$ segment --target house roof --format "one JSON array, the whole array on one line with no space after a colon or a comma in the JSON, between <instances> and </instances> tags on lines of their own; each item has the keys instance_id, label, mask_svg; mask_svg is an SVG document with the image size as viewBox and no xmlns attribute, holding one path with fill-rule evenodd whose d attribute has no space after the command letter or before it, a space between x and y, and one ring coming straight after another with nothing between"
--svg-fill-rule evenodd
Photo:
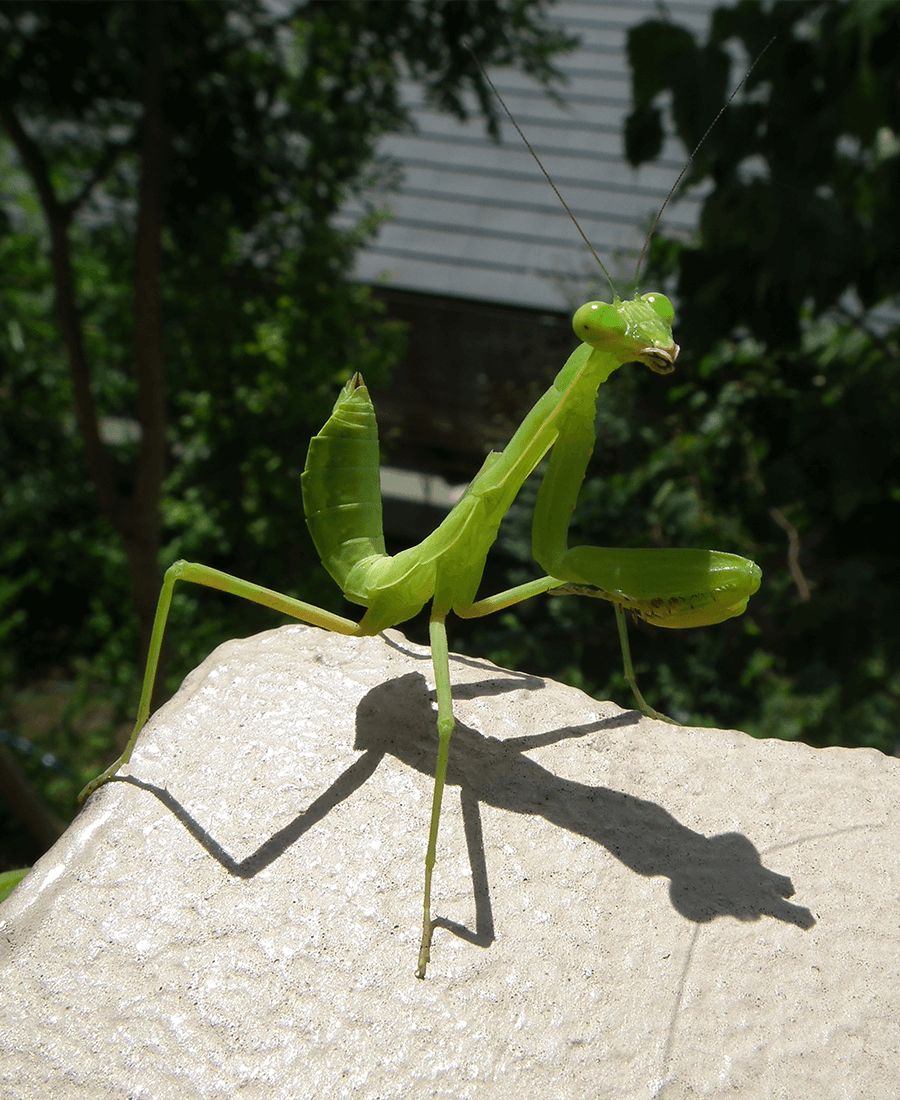
<instances>
[{"instance_id":1,"label":"house roof","mask_svg":"<svg viewBox=\"0 0 900 1100\"><path fill-rule=\"evenodd\" d=\"M419 132L386 136L379 152L398 161L405 177L398 193L366 193L362 201L391 207L394 216L382 226L375 242L360 253L355 273L360 280L419 292L555 311L571 310L587 299L609 293L605 279L514 128L504 120L500 146L490 140L479 115L465 124L426 105L420 87L410 80L403 88ZM623 160L622 126L630 107L630 77L625 51L627 29L660 13L653 0L612 3L605 0L562 0L550 13L560 27L581 37L580 47L556 62L569 81L561 90L565 105L555 105L532 79L508 69L492 69L490 75L601 258L621 285L630 283L647 230L683 165L683 152L674 140L667 143L661 161L635 171ZM704 34L715 0L667 0L672 20ZM664 225L689 232L696 223L697 199L675 202L666 209ZM363 202L347 207L346 216L361 213Z\"/></svg>"}]
</instances>

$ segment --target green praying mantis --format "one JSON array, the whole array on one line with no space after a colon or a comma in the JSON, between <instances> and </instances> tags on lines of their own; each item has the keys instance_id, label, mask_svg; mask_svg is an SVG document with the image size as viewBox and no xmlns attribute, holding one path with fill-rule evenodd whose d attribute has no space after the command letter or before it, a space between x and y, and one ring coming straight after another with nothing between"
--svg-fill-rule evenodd
<instances>
[{"instance_id":1,"label":"green praying mantis","mask_svg":"<svg viewBox=\"0 0 900 1100\"><path fill-rule=\"evenodd\" d=\"M179 560L166 571L158 603L135 727L122 755L80 793L82 802L129 762L138 734L148 719L160 652L176 582L185 581L211 587L266 606L313 625L349 636L373 635L411 619L430 601L429 633L436 691L438 747L425 864L422 927L416 976L424 979L430 958L432 935L431 899L441 808L454 720L446 625L450 613L468 619L488 615L544 593L588 595L614 604L626 675L641 711L659 719L637 689L628 646L625 611L658 627L681 628L711 625L743 613L762 576L754 562L729 553L691 549L619 549L568 545L568 528L595 440L595 404L600 388L622 364L639 361L660 375L672 372L679 350L672 336L673 305L662 293L647 293L623 301L614 293L613 303L590 302L576 311L572 326L581 343L501 452L491 452L461 499L434 532L417 545L392 556L385 552L380 494L378 433L374 409L362 377L356 373L345 385L326 424L311 442L301 485L306 520L321 561L349 601L367 609L359 622L201 564ZM525 481L549 452L550 458L537 496L532 525L532 554L545 575L487 598L476 599L486 559L502 520Z\"/></svg>"}]
</instances>

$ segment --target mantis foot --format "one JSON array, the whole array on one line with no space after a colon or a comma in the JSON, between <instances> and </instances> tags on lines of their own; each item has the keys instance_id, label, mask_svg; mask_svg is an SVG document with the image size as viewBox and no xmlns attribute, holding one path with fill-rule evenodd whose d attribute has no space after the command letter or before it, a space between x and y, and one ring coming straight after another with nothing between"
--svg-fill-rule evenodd
<instances>
[{"instance_id":1,"label":"mantis foot","mask_svg":"<svg viewBox=\"0 0 900 1100\"><path fill-rule=\"evenodd\" d=\"M77 798L77 803L81 805L98 789L114 776L122 765L127 762L127 757L123 755L112 765L99 775L90 781L79 794Z\"/></svg>"},{"instance_id":2,"label":"mantis foot","mask_svg":"<svg viewBox=\"0 0 900 1100\"><path fill-rule=\"evenodd\" d=\"M423 932L420 947L416 972L416 977L420 979L424 979L426 975L426 970L430 957L430 949L433 930L433 926L431 920L426 918L423 924Z\"/></svg>"}]
</instances>

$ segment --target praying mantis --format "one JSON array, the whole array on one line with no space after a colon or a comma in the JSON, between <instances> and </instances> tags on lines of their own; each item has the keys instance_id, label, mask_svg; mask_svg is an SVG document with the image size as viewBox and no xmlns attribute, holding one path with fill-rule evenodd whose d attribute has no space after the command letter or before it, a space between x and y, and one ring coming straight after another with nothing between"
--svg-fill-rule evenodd
<instances>
[{"instance_id":1,"label":"praying mantis","mask_svg":"<svg viewBox=\"0 0 900 1100\"><path fill-rule=\"evenodd\" d=\"M733 554L695 549L618 549L568 545L569 524L595 442L594 421L598 390L624 363L639 362L660 374L672 373L679 350L671 332L675 311L668 297L652 292L623 301L613 292L612 303L590 302L576 311L572 326L581 343L501 452L491 452L463 496L436 530L417 545L392 556L385 551L379 480L378 430L373 405L362 377L355 373L340 392L330 418L311 442L301 484L306 522L323 564L349 601L366 609L359 622L199 563L176 561L165 574L154 623L135 726L122 755L78 796L82 802L127 764L147 718L175 584L182 581L208 586L268 607L315 626L349 636L373 635L411 619L430 601L429 634L436 691L438 744L424 877L422 925L416 976L424 979L430 959L432 935L431 899L441 810L454 718L446 623L451 613L463 618L483 617L544 593L588 595L614 604L626 675L642 712L658 718L637 689L627 642L625 611L659 627L680 628L713 625L743 612L762 575L755 563ZM532 554L545 575L487 598L476 598L486 560L502 520L525 481L549 452L550 458L536 499L532 527Z\"/></svg>"}]
</instances>

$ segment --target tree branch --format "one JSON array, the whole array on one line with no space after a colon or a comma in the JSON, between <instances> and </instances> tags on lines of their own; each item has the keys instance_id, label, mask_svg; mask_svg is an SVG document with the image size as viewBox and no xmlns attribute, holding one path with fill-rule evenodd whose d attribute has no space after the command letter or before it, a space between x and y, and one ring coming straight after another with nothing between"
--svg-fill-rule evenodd
<instances>
[{"instance_id":1,"label":"tree branch","mask_svg":"<svg viewBox=\"0 0 900 1100\"><path fill-rule=\"evenodd\" d=\"M125 151L136 147L135 137L133 135L128 141L121 143L106 143L102 154L89 178L75 197L62 205L61 209L65 212L67 221L70 221L79 208L88 198L96 185L104 179L112 169L120 154Z\"/></svg>"},{"instance_id":2,"label":"tree branch","mask_svg":"<svg viewBox=\"0 0 900 1100\"><path fill-rule=\"evenodd\" d=\"M0 102L0 120L14 144L38 194L47 221L51 242L51 257L58 318L68 355L78 421L85 447L87 466L103 509L117 527L121 519L123 500L116 490L112 462L100 436L97 412L91 388L91 374L85 350L81 320L76 301L68 228L74 210L59 201L54 191L46 160L40 149L27 133L9 104Z\"/></svg>"}]
</instances>

